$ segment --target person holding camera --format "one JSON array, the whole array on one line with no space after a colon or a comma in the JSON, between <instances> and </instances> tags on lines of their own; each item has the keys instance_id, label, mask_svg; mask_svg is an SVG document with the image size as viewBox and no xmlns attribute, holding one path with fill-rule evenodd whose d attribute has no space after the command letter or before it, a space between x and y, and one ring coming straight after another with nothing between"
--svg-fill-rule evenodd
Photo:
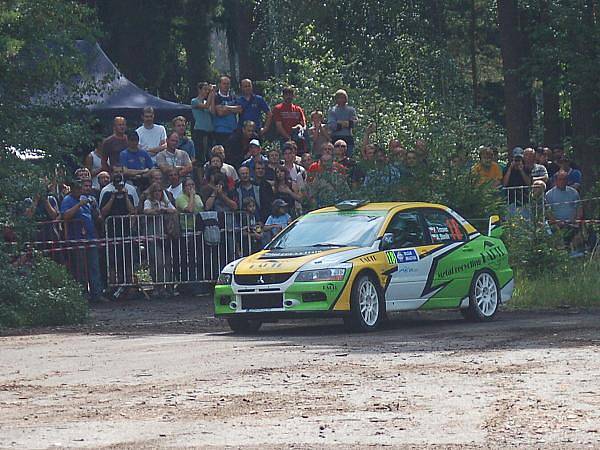
<instances>
[{"instance_id":1,"label":"person holding camera","mask_svg":"<svg viewBox=\"0 0 600 450\"><path fill-rule=\"evenodd\" d=\"M106 227L107 237L112 238L109 242L108 253L111 279L116 280L119 284L131 279L131 242L126 242L119 238L130 237L132 225L130 215L136 214L133 198L126 190L124 179L122 174L115 174L113 177L113 184L116 190L105 195L100 206L101 213L106 221Z\"/></svg>"},{"instance_id":2,"label":"person holding camera","mask_svg":"<svg viewBox=\"0 0 600 450\"><path fill-rule=\"evenodd\" d=\"M103 217L106 218L112 216L122 216L135 214L135 209L133 197L126 191L123 175L119 174L115 174L113 177L113 184L115 187L115 191L113 191L104 196L100 205L100 209Z\"/></svg>"},{"instance_id":3,"label":"person holding camera","mask_svg":"<svg viewBox=\"0 0 600 450\"><path fill-rule=\"evenodd\" d=\"M60 211L65 221L67 236L72 247L70 263L76 272L87 266L87 274L76 273L75 276L77 280L89 284L90 301L108 301L102 294L104 288L99 265L99 255L98 248L94 242L98 237L95 227L93 208L90 204L90 197L82 193L82 181L76 180L70 184L70 192L62 201ZM91 180L87 180L89 184L91 189Z\"/></svg>"}]
</instances>

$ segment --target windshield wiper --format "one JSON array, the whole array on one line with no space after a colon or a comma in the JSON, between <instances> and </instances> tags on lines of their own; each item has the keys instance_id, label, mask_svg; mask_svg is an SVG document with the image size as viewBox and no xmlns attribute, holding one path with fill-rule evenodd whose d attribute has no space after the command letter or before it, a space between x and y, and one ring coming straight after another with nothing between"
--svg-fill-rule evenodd
<instances>
[{"instance_id":1,"label":"windshield wiper","mask_svg":"<svg viewBox=\"0 0 600 450\"><path fill-rule=\"evenodd\" d=\"M314 244L309 247L346 247L346 245L345 244L327 243L321 243L317 244Z\"/></svg>"}]
</instances>

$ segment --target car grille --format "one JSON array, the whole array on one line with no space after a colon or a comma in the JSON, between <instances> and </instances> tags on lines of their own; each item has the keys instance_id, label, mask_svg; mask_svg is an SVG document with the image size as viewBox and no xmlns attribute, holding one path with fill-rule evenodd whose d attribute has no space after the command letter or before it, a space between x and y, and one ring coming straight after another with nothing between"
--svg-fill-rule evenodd
<instances>
[{"instance_id":1,"label":"car grille","mask_svg":"<svg viewBox=\"0 0 600 450\"><path fill-rule=\"evenodd\" d=\"M286 281L291 277L293 273L280 273L276 274L268 274L246 275L235 275L234 278L236 283L240 285L253 285L274 284L278 284L282 283Z\"/></svg>"},{"instance_id":2,"label":"car grille","mask_svg":"<svg viewBox=\"0 0 600 450\"><path fill-rule=\"evenodd\" d=\"M260 309L283 308L283 295L280 293L276 294L245 295L241 295L242 309L247 310Z\"/></svg>"}]
</instances>

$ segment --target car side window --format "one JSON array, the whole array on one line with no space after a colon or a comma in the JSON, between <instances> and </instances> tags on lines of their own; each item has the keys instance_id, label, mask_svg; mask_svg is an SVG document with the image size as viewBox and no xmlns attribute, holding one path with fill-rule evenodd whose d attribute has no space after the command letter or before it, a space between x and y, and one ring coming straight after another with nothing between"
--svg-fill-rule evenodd
<instances>
[{"instance_id":1,"label":"car side window","mask_svg":"<svg viewBox=\"0 0 600 450\"><path fill-rule=\"evenodd\" d=\"M452 215L440 210L427 210L422 212L424 218L433 244L442 243L462 242L467 240L467 234L462 226Z\"/></svg>"},{"instance_id":2,"label":"car side window","mask_svg":"<svg viewBox=\"0 0 600 450\"><path fill-rule=\"evenodd\" d=\"M400 212L395 215L388 226L386 232L393 234L393 248L402 248L426 245L428 243L425 231L421 223L418 213L414 212Z\"/></svg>"}]
</instances>

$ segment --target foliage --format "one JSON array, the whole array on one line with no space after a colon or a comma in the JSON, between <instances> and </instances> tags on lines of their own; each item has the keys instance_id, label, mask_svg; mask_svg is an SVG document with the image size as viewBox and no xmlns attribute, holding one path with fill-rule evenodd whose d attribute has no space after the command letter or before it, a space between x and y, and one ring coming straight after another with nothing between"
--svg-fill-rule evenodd
<instances>
[{"instance_id":1,"label":"foliage","mask_svg":"<svg viewBox=\"0 0 600 450\"><path fill-rule=\"evenodd\" d=\"M504 225L505 229L502 238L508 249L511 266L519 271L520 276L529 279L535 279L544 274L551 274L558 277L567 275L571 263L568 250L564 248L561 235L557 233L551 233L547 225L533 224L529 221L519 216L514 216Z\"/></svg>"},{"instance_id":2,"label":"foliage","mask_svg":"<svg viewBox=\"0 0 600 450\"><path fill-rule=\"evenodd\" d=\"M406 102L395 96L376 89L368 90L359 85L346 84L351 70L329 50L323 55L316 54L320 48L314 44L311 54L311 30L309 26L298 38L306 56L302 59L298 55L289 58L293 68L280 78L272 79L260 85L271 105L280 102L281 88L288 83L296 87L296 102L303 106L307 115L314 110L327 111L333 104L333 93L342 86L348 91L351 105L359 112L359 125L356 130L356 142L355 159L361 160L360 150L363 130L370 122L377 126L373 141L387 152L387 143L392 139L398 139L406 149L413 150L417 140L424 140L429 151L428 165L415 171L414 177L396 185L383 181L372 183L367 187L353 188L351 195L358 198L367 198L371 200L414 200L438 202L449 205L468 218L482 218L502 212L500 198L494 189L480 185L469 169L470 159L475 157L476 149L483 143L499 146L502 141L502 132L480 112L460 103L444 104L434 101ZM461 162L456 168L451 161L457 157Z\"/></svg>"},{"instance_id":3,"label":"foliage","mask_svg":"<svg viewBox=\"0 0 600 450\"><path fill-rule=\"evenodd\" d=\"M81 323L87 318L88 306L83 294L82 289L70 276L64 267L43 256L35 255L31 261L11 261L3 251L0 255L0 327L39 326Z\"/></svg>"},{"instance_id":4,"label":"foliage","mask_svg":"<svg viewBox=\"0 0 600 450\"><path fill-rule=\"evenodd\" d=\"M0 12L0 68L0 187L0 224L13 228L19 234L22 230L19 223L22 218L18 205L24 198L45 190L47 181L42 180L43 175L52 176L62 164L73 159L74 149L90 146L93 136L91 122L80 108L86 103L81 91L90 88L89 82L81 78L82 56L75 44L77 39L94 39L95 20L93 13L89 8L68 0L46 2L39 0L10 0L4 2ZM30 162L24 162L16 154L41 157L35 166ZM70 93L66 97L54 96L53 92Z\"/></svg>"}]
</instances>

